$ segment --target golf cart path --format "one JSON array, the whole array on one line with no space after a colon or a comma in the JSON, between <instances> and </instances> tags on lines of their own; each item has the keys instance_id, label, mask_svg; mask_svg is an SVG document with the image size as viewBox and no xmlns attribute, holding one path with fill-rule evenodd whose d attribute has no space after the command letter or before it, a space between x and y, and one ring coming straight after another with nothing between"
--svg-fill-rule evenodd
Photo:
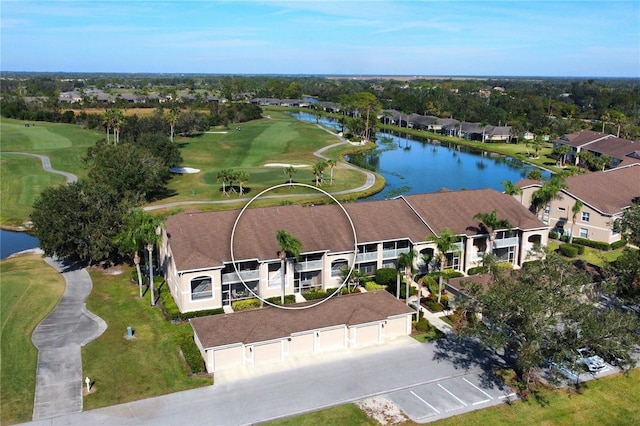
<instances>
[{"instance_id":1,"label":"golf cart path","mask_svg":"<svg viewBox=\"0 0 640 426\"><path fill-rule=\"evenodd\" d=\"M44 171L65 176L67 180L67 183L77 182L78 179L76 175L71 173L57 170L52 168L51 163L49 157L44 155L31 153L21 152L5 152L5 154L15 154L31 156L36 157L40 159L42 163L42 167Z\"/></svg>"},{"instance_id":2,"label":"golf cart path","mask_svg":"<svg viewBox=\"0 0 640 426\"><path fill-rule=\"evenodd\" d=\"M65 292L54 310L35 327L31 340L38 350L33 420L45 419L83 411L83 388L84 384L82 370L81 347L100 336L108 328L104 320L87 310L85 301L92 289L92 282L86 269L81 268L72 262L61 261L47 257L45 261L63 275L66 283Z\"/></svg>"},{"instance_id":3,"label":"golf cart path","mask_svg":"<svg viewBox=\"0 0 640 426\"><path fill-rule=\"evenodd\" d=\"M185 205L208 204L226 204L242 202L247 202L252 199L247 197L245 198L237 198L225 200L204 200L182 201L144 207L144 210L149 211L175 207ZM364 174L366 178L364 184L356 188L334 192L330 192L333 196L350 194L365 191L371 188L375 183L375 174L369 171L358 168L344 161L339 161L339 164L348 169L356 171ZM318 124L319 128L331 134L340 139L341 141L324 147L314 152L315 156L324 160L330 159L322 153L326 151L338 146L344 145L350 142L336 133L329 130ZM274 199L288 197L291 195L266 195L261 198L268 199ZM317 194L299 194L295 196L310 197L317 196Z\"/></svg>"}]
</instances>

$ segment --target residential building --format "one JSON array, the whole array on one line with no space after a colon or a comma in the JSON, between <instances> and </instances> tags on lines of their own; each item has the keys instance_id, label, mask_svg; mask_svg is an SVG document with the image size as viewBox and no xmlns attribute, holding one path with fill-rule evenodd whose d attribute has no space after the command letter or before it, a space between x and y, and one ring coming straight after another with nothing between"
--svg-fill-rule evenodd
<instances>
[{"instance_id":1,"label":"residential building","mask_svg":"<svg viewBox=\"0 0 640 426\"><path fill-rule=\"evenodd\" d=\"M547 243L548 227L517 200L512 197L490 189L441 192L402 196L394 199L346 204L342 206L335 204L310 206L292 205L217 212L186 212L171 216L166 221L159 252L161 267L172 295L182 312L228 307L235 301L259 296L265 298L294 294L302 296L313 287L325 290L339 287L343 282L343 267L352 265L366 275L373 276L378 268L395 267L399 255L413 249L418 256L415 266L425 271L432 267L438 250L432 239L448 228L460 238L456 249L447 254L448 267L463 272L481 264L484 253L493 252L501 261L510 262L517 268L531 258L530 250L536 245L543 246ZM278 230L285 230L302 242L302 253L298 259L287 258L282 269L276 235ZM488 231L473 217L479 213L490 213L495 210L499 218L509 221L511 228L496 230L497 237L492 243Z\"/></svg>"},{"instance_id":2,"label":"residential building","mask_svg":"<svg viewBox=\"0 0 640 426\"><path fill-rule=\"evenodd\" d=\"M634 199L640 196L640 164L636 163L626 166L620 166L614 169L567 177L565 182L568 189L560 191L555 199L538 213L539 218L553 230L562 234L608 243L613 243L621 239L621 235L613 230L613 221L632 205ZM522 180L516 184L524 191L521 195L514 195L514 198L522 202L524 206L530 207L532 194L543 186L543 181ZM574 220L573 208L578 199L583 205Z\"/></svg>"},{"instance_id":3,"label":"residential building","mask_svg":"<svg viewBox=\"0 0 640 426\"><path fill-rule=\"evenodd\" d=\"M611 159L611 163L605 166L608 168L614 168L624 166L631 164L640 163L640 143L630 140L620 138L610 134L606 134L589 130L584 130L564 135L554 141L554 148L563 145L568 145L571 149L565 160L570 164L578 165L580 153L586 151L591 152L595 158L606 156Z\"/></svg>"}]
</instances>

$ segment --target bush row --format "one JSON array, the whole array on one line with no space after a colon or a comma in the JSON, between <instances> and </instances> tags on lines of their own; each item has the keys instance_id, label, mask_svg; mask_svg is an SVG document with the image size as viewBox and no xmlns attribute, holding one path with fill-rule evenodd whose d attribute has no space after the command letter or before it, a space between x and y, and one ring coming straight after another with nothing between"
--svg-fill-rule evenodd
<instances>
[{"instance_id":1,"label":"bush row","mask_svg":"<svg viewBox=\"0 0 640 426\"><path fill-rule=\"evenodd\" d=\"M174 322L180 322L185 321L191 318L221 314L224 312L223 308L219 308L192 312L181 313L170 292L165 281L158 287L159 296L165 316L170 320Z\"/></svg>"},{"instance_id":2,"label":"bush row","mask_svg":"<svg viewBox=\"0 0 640 426\"><path fill-rule=\"evenodd\" d=\"M179 346L186 362L189 367L192 374L197 374L205 371L204 361L191 333L182 333L177 336Z\"/></svg>"},{"instance_id":3,"label":"bush row","mask_svg":"<svg viewBox=\"0 0 640 426\"><path fill-rule=\"evenodd\" d=\"M610 244L605 242L596 241L578 237L573 237L572 244L576 245L585 246L604 251L614 250L618 248L622 247L626 245L626 241L623 239ZM559 240L563 242L568 243L570 237L554 232L550 232L549 235L550 238Z\"/></svg>"},{"instance_id":4,"label":"bush row","mask_svg":"<svg viewBox=\"0 0 640 426\"><path fill-rule=\"evenodd\" d=\"M559 245L559 250L561 254L567 257L577 257L575 256L580 255L584 254L584 246L576 244L564 243L563 243Z\"/></svg>"}]
</instances>

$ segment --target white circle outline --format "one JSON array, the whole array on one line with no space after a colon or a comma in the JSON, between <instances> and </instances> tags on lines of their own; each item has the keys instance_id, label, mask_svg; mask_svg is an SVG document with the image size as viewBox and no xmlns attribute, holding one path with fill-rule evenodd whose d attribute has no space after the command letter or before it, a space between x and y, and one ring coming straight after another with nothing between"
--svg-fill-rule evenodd
<instances>
[{"instance_id":1,"label":"white circle outline","mask_svg":"<svg viewBox=\"0 0 640 426\"><path fill-rule=\"evenodd\" d=\"M232 264L239 279L249 292L264 303L274 307L289 310L300 310L315 307L327 301L340 292L353 272L355 266L357 254L357 237L355 227L350 216L342 204L334 197L329 193L317 187L311 185L299 183L284 183L267 188L262 191L249 200L239 213L234 223L231 234L230 249ZM275 304L264 299L253 291L245 282L237 268L234 253L234 240L236 228L240 218L244 212L252 202L266 193L279 188L288 186L297 186L309 188L316 190L331 198L343 211L349 221L353 233L354 241L354 254L353 261L350 267L349 272L340 286L329 296L320 300L313 304L301 307L297 307Z\"/></svg>"}]
</instances>

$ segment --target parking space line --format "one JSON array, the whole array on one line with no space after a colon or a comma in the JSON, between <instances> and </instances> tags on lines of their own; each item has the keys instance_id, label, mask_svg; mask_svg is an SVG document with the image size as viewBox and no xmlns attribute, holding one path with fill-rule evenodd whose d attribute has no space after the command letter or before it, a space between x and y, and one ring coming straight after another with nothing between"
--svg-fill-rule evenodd
<instances>
[{"instance_id":1,"label":"parking space line","mask_svg":"<svg viewBox=\"0 0 640 426\"><path fill-rule=\"evenodd\" d=\"M468 404L463 401L451 392L444 387L439 383L437 385L454 398L466 407Z\"/></svg>"},{"instance_id":2,"label":"parking space line","mask_svg":"<svg viewBox=\"0 0 640 426\"><path fill-rule=\"evenodd\" d=\"M464 377L461 379L476 389L489 398L485 400L479 401L472 403L473 406L491 401L493 397L465 378Z\"/></svg>"},{"instance_id":3,"label":"parking space line","mask_svg":"<svg viewBox=\"0 0 640 426\"><path fill-rule=\"evenodd\" d=\"M516 393L514 392L506 395L499 396L499 399L503 399L508 398L515 396L516 396Z\"/></svg>"},{"instance_id":4,"label":"parking space line","mask_svg":"<svg viewBox=\"0 0 640 426\"><path fill-rule=\"evenodd\" d=\"M438 410L422 398L412 391L410 391L410 393L437 413L440 414L441 414L439 410Z\"/></svg>"}]
</instances>

